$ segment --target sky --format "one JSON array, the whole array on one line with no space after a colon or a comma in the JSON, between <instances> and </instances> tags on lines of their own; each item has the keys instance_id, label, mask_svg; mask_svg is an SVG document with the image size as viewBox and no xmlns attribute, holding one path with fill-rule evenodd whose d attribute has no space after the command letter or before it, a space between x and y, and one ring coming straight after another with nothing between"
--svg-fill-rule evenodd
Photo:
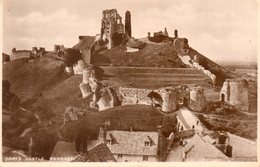
<instances>
[{"instance_id":1,"label":"sky","mask_svg":"<svg viewBox=\"0 0 260 167\"><path fill-rule=\"evenodd\" d=\"M257 61L257 0L157 0L3 0L3 52L10 54L12 48L14 47L18 50L27 49L31 49L33 46L44 47L48 50L53 50L54 44L63 44L67 47L73 47L78 41L78 35L87 35L94 36L100 33L102 10L116 8L124 20L126 10L131 11L132 29L132 36L138 38L147 36L147 32L154 32L162 30L166 27L170 36L174 35L174 29L178 30L179 37L188 38L190 46L209 58L216 61Z\"/></svg>"}]
</instances>

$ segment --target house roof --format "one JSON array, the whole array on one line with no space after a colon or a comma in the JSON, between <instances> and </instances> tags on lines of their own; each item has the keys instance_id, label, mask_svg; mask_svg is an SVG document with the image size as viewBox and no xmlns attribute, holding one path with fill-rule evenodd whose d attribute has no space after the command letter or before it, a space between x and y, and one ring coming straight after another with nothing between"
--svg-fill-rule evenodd
<instances>
[{"instance_id":1,"label":"house roof","mask_svg":"<svg viewBox=\"0 0 260 167\"><path fill-rule=\"evenodd\" d=\"M52 158L59 157L57 158L64 157L75 157L75 159L78 155L78 153L76 153L76 150L75 143L62 141L58 141L56 144L52 154L51 157Z\"/></svg>"},{"instance_id":2,"label":"house roof","mask_svg":"<svg viewBox=\"0 0 260 167\"><path fill-rule=\"evenodd\" d=\"M220 160L226 160L229 158L223 154L221 151L214 146L205 141L197 134L196 134L191 138L186 140L188 141L187 145L185 145L184 150L185 153L186 151L186 156L188 161L201 161Z\"/></svg>"},{"instance_id":3,"label":"house roof","mask_svg":"<svg viewBox=\"0 0 260 167\"><path fill-rule=\"evenodd\" d=\"M73 162L105 162L116 162L116 160L113 155L109 149L105 144L102 143L93 148L87 153L85 153L76 158Z\"/></svg>"},{"instance_id":4,"label":"house roof","mask_svg":"<svg viewBox=\"0 0 260 167\"><path fill-rule=\"evenodd\" d=\"M80 50L85 49L89 49L95 40L95 36L86 36L74 46L73 45L73 49L77 49Z\"/></svg>"},{"instance_id":5,"label":"house roof","mask_svg":"<svg viewBox=\"0 0 260 167\"><path fill-rule=\"evenodd\" d=\"M235 158L242 158L240 157L247 158L252 158L257 157L257 146L256 142L238 136L230 133L228 133L229 139L229 143L232 147L232 157Z\"/></svg>"},{"instance_id":6,"label":"house roof","mask_svg":"<svg viewBox=\"0 0 260 167\"><path fill-rule=\"evenodd\" d=\"M186 161L224 161L228 160L228 157L224 155L221 151L214 146L205 141L197 134L194 135L194 136L188 139L186 139L187 143L184 147L179 144L179 142L175 142L173 145L172 150L168 155L166 161L170 162L175 161L179 162L184 160L184 152L186 155Z\"/></svg>"},{"instance_id":7,"label":"house roof","mask_svg":"<svg viewBox=\"0 0 260 167\"><path fill-rule=\"evenodd\" d=\"M111 139L109 134L112 134L118 143L118 144L107 145L113 154L124 154L133 155L131 154L138 155L157 155L158 136L158 132L140 132L122 131L118 131L115 130L111 131L107 131L107 135L106 139ZM145 146L144 142L149 142L153 143L149 146Z\"/></svg>"},{"instance_id":8,"label":"house roof","mask_svg":"<svg viewBox=\"0 0 260 167\"><path fill-rule=\"evenodd\" d=\"M15 160L14 158L14 160L6 158L4 157L13 157L20 158L22 162L23 161L27 158L27 156L24 151L20 150L16 150L10 147L2 146L2 154L3 162L13 162L17 161L17 159Z\"/></svg>"}]
</instances>

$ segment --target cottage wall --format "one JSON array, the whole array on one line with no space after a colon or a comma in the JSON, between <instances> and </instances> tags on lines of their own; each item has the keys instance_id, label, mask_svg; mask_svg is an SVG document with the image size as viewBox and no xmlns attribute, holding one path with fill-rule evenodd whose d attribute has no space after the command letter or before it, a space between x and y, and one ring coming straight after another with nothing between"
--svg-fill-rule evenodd
<instances>
[{"instance_id":1,"label":"cottage wall","mask_svg":"<svg viewBox=\"0 0 260 167\"><path fill-rule=\"evenodd\" d=\"M143 161L143 155L130 155L124 154L123 153L122 158L118 158L118 154L113 154L115 158L118 162L155 162L157 161L156 156L149 155L148 157L148 161Z\"/></svg>"}]
</instances>

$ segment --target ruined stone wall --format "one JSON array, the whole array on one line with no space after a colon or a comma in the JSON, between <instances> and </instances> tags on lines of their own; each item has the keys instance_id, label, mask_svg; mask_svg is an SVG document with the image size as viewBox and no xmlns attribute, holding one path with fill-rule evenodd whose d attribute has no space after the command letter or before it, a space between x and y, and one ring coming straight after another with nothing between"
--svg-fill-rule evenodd
<instances>
[{"instance_id":1,"label":"ruined stone wall","mask_svg":"<svg viewBox=\"0 0 260 167\"><path fill-rule=\"evenodd\" d=\"M202 72L210 78L214 86L216 83L216 75L214 75L211 71L207 70L201 65L198 63L197 62L197 61L193 59L192 63L192 67L194 67L198 69L198 70L202 70Z\"/></svg>"},{"instance_id":2,"label":"ruined stone wall","mask_svg":"<svg viewBox=\"0 0 260 167\"><path fill-rule=\"evenodd\" d=\"M31 51L25 50L19 50L17 51L13 51L10 56L10 60L12 61L18 59L26 58L30 58L31 55L32 57L32 55Z\"/></svg>"},{"instance_id":3,"label":"ruined stone wall","mask_svg":"<svg viewBox=\"0 0 260 167\"><path fill-rule=\"evenodd\" d=\"M85 68L82 72L82 83L80 83L79 87L81 91L82 95L82 98L88 98L90 108L94 108L98 107L99 111L101 111L108 108L116 106L121 104L115 91L112 87L108 86L109 87L104 87L101 82L97 79L95 70L91 67L87 68Z\"/></svg>"},{"instance_id":4,"label":"ruined stone wall","mask_svg":"<svg viewBox=\"0 0 260 167\"><path fill-rule=\"evenodd\" d=\"M78 62L74 64L73 63L73 68L74 74L82 74L85 67L85 62L82 60L78 60Z\"/></svg>"},{"instance_id":5,"label":"ruined stone wall","mask_svg":"<svg viewBox=\"0 0 260 167\"><path fill-rule=\"evenodd\" d=\"M91 88L89 85L90 84L80 83L79 87L81 91L82 95L82 98L89 98L87 97L91 96L92 93Z\"/></svg>"},{"instance_id":6,"label":"ruined stone wall","mask_svg":"<svg viewBox=\"0 0 260 167\"><path fill-rule=\"evenodd\" d=\"M97 103L99 108L99 111L101 111L111 107L113 107L112 101L113 102L111 94L105 89L106 90L102 90L101 95L101 97Z\"/></svg>"},{"instance_id":7,"label":"ruined stone wall","mask_svg":"<svg viewBox=\"0 0 260 167\"><path fill-rule=\"evenodd\" d=\"M66 51L65 50L65 49L64 45L54 45L54 52L57 53L61 51L62 52Z\"/></svg>"},{"instance_id":8,"label":"ruined stone wall","mask_svg":"<svg viewBox=\"0 0 260 167\"><path fill-rule=\"evenodd\" d=\"M101 91L100 99L99 99L97 103L99 108L99 111L105 110L105 109L120 105L122 103L119 100L115 91L112 87L104 87Z\"/></svg>"},{"instance_id":9,"label":"ruined stone wall","mask_svg":"<svg viewBox=\"0 0 260 167\"><path fill-rule=\"evenodd\" d=\"M186 106L191 109L191 110L200 112L204 110L207 104L206 98L205 98L203 89L200 87L195 87L189 88L185 85L175 85L173 86L161 88L157 90L140 89L136 88L126 88L120 87L119 89L119 93L123 96L122 105L133 104L141 104L150 105L154 104L152 100L149 96L149 94L153 92L158 94L161 98L162 102L157 104L160 104L163 112L172 112L178 109L179 106L182 105Z\"/></svg>"},{"instance_id":10,"label":"ruined stone wall","mask_svg":"<svg viewBox=\"0 0 260 167\"><path fill-rule=\"evenodd\" d=\"M182 61L182 62L188 66L195 68L202 71L202 72L210 78L214 86L216 83L216 75L214 75L211 71L207 70L201 65L198 63L197 56L194 56L193 59L187 54L183 55L178 55Z\"/></svg>"},{"instance_id":11,"label":"ruined stone wall","mask_svg":"<svg viewBox=\"0 0 260 167\"><path fill-rule=\"evenodd\" d=\"M167 112L171 112L177 110L177 106L178 92L176 88L172 87L164 88L157 90L140 89L136 88L126 88L120 87L119 89L119 93L123 96L122 105L133 104L139 104L152 105L153 103L152 99L148 96L149 94L153 92L157 93L161 96L162 102L162 111Z\"/></svg>"},{"instance_id":12,"label":"ruined stone wall","mask_svg":"<svg viewBox=\"0 0 260 167\"><path fill-rule=\"evenodd\" d=\"M124 26L122 23L122 17L118 14L116 9L111 9L109 10L104 10L103 13L103 17L101 21L101 38L104 41L108 40L107 47L109 49L111 49L112 48L114 44L113 37L116 34L124 34Z\"/></svg>"},{"instance_id":13,"label":"ruined stone wall","mask_svg":"<svg viewBox=\"0 0 260 167\"><path fill-rule=\"evenodd\" d=\"M89 78L92 77L90 76L94 74L94 73L91 67L87 68L86 67L83 71L83 82L84 84L88 84Z\"/></svg>"},{"instance_id":14,"label":"ruined stone wall","mask_svg":"<svg viewBox=\"0 0 260 167\"><path fill-rule=\"evenodd\" d=\"M122 103L122 105L133 104L142 104L151 105L152 103L151 99L148 96L148 94L152 92L153 90L144 89L132 88L128 88L120 87L119 90L119 94L121 94L123 98Z\"/></svg>"},{"instance_id":15,"label":"ruined stone wall","mask_svg":"<svg viewBox=\"0 0 260 167\"><path fill-rule=\"evenodd\" d=\"M230 85L228 81L226 80L223 84L222 88L220 92L220 101L227 102L230 100Z\"/></svg>"},{"instance_id":16,"label":"ruined stone wall","mask_svg":"<svg viewBox=\"0 0 260 167\"><path fill-rule=\"evenodd\" d=\"M190 93L188 105L188 108L192 110L197 112L201 112L205 110L206 104L207 104L206 99L204 95L204 91L203 88L199 87L192 87L194 88L190 88Z\"/></svg>"},{"instance_id":17,"label":"ruined stone wall","mask_svg":"<svg viewBox=\"0 0 260 167\"><path fill-rule=\"evenodd\" d=\"M248 93L248 84L246 80L244 79L227 79L223 84L222 88L220 92L220 102L221 100L224 101L226 103L231 105L240 110L245 110L246 112L249 108Z\"/></svg>"},{"instance_id":18,"label":"ruined stone wall","mask_svg":"<svg viewBox=\"0 0 260 167\"><path fill-rule=\"evenodd\" d=\"M182 52L186 52L187 50L188 49L189 49L188 39L184 38L175 38L173 42L174 46L181 50Z\"/></svg>"}]
</instances>

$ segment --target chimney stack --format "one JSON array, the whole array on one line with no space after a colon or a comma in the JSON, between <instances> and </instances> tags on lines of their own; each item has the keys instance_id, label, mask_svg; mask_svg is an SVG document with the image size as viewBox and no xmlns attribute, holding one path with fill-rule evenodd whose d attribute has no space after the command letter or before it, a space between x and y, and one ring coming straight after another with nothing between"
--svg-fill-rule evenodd
<instances>
[{"instance_id":1,"label":"chimney stack","mask_svg":"<svg viewBox=\"0 0 260 167\"><path fill-rule=\"evenodd\" d=\"M232 146L228 144L226 147L226 154L228 157L232 157L232 149L233 147Z\"/></svg>"},{"instance_id":2,"label":"chimney stack","mask_svg":"<svg viewBox=\"0 0 260 167\"><path fill-rule=\"evenodd\" d=\"M148 37L150 37L150 32L148 32Z\"/></svg>"},{"instance_id":3,"label":"chimney stack","mask_svg":"<svg viewBox=\"0 0 260 167\"><path fill-rule=\"evenodd\" d=\"M164 160L163 147L163 138L162 140L163 136L161 131L161 127L163 126L159 125L157 128L158 136L158 142L157 153L158 161L161 162Z\"/></svg>"},{"instance_id":4,"label":"chimney stack","mask_svg":"<svg viewBox=\"0 0 260 167\"><path fill-rule=\"evenodd\" d=\"M107 145L107 139L106 141L107 131L107 127L111 124L109 123L111 122L106 120L103 125L103 140L105 145Z\"/></svg>"}]
</instances>

